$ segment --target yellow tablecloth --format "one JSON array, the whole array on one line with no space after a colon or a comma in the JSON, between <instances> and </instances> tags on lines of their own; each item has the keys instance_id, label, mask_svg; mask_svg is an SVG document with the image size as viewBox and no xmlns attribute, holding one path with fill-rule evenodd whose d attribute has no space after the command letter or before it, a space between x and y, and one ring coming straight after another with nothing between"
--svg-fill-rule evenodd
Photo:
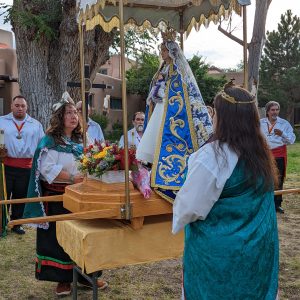
<instances>
[{"instance_id":1,"label":"yellow tablecloth","mask_svg":"<svg viewBox=\"0 0 300 300\"><path fill-rule=\"evenodd\" d=\"M171 216L166 215L158 216L146 217L143 228L138 230L134 230L129 226L117 220L85 220L63 221L57 222L57 238L59 243L69 255L74 262L88 274L100 270L163 260L181 256L183 251L183 232L174 236L171 232Z\"/></svg>"}]
</instances>

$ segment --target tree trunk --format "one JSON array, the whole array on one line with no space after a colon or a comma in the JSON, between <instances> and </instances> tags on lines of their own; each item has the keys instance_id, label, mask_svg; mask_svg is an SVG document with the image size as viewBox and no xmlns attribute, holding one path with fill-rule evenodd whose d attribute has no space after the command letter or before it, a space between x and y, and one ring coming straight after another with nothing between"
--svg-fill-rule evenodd
<instances>
[{"instance_id":1,"label":"tree trunk","mask_svg":"<svg viewBox=\"0 0 300 300\"><path fill-rule=\"evenodd\" d=\"M75 0L57 0L56 4L62 6L62 18L60 24L58 24L58 37L50 40L43 36L36 40L36 30L26 27L19 22L12 20L13 29L15 34L20 88L21 92L28 101L29 111L30 115L40 121L46 129L53 103L59 101L63 92L67 89L66 85L68 81L80 82L79 32L78 28L76 2ZM99 27L85 34L85 63L90 64L91 74L91 81L95 78L96 73L100 67L109 57L108 51L113 39L113 33L106 33ZM17 12L21 12L30 8L31 13L35 8L35 1L19 1L15 0L13 7ZM80 88L74 88L68 90L75 100L79 100Z\"/></svg>"},{"instance_id":2,"label":"tree trunk","mask_svg":"<svg viewBox=\"0 0 300 300\"><path fill-rule=\"evenodd\" d=\"M257 93L259 78L259 74L260 62L262 54L262 50L265 43L265 27L268 9L270 4L272 0L257 0L256 5L254 23L252 37L250 44L248 46L249 53L248 64L248 88L252 93L256 95Z\"/></svg>"},{"instance_id":3,"label":"tree trunk","mask_svg":"<svg viewBox=\"0 0 300 300\"><path fill-rule=\"evenodd\" d=\"M255 15L253 28L253 32L251 41L248 45L249 56L248 59L248 90L255 95L257 94L257 91L259 79L259 73L260 63L262 52L263 47L265 42L265 25L269 6L272 0L257 0L256 3ZM231 33L226 31L219 25L218 30L231 39L235 41L241 45L243 45L243 41L236 37Z\"/></svg>"},{"instance_id":4,"label":"tree trunk","mask_svg":"<svg viewBox=\"0 0 300 300\"><path fill-rule=\"evenodd\" d=\"M294 124L294 117L295 107L294 102L290 102L286 110L286 117L289 122L293 127Z\"/></svg>"}]
</instances>

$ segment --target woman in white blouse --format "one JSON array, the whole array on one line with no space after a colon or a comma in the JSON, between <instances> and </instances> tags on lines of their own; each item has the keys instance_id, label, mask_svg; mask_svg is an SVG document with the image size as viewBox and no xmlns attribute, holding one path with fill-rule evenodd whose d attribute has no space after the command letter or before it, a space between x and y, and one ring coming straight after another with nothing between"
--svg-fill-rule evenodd
<instances>
[{"instance_id":1,"label":"woman in white blouse","mask_svg":"<svg viewBox=\"0 0 300 300\"><path fill-rule=\"evenodd\" d=\"M28 193L28 197L45 196L63 194L66 186L70 184L78 183L83 180L83 176L77 169L77 158L83 153L82 140L82 132L77 110L73 101L68 94L64 94L60 102L56 103L53 107L53 113L50 120L50 125L46 132L46 136L41 141L35 153ZM37 280L42 280L58 282L56 289L56 295L67 295L71 293L71 283L73 279L73 263L69 256L58 243L56 237L56 222L51 222L48 224L39 224L37 231L36 264L36 268L35 272ZM42 215L51 215L64 214L69 212L63 207L63 202L54 202L44 203L27 204L25 208L24 217L34 217ZM98 286L103 289L107 286L106 282L98 279Z\"/></svg>"},{"instance_id":2,"label":"woman in white blouse","mask_svg":"<svg viewBox=\"0 0 300 300\"><path fill-rule=\"evenodd\" d=\"M275 300L277 294L278 282L279 251L277 225L273 199L276 176L275 165L265 140L260 130L259 118L254 97L247 91L230 83L214 99L215 113L213 118L214 132L213 141L203 146L189 158L187 179L176 197L173 209L173 234L185 228L185 245L183 261L183 295L187 300L202 299L208 300L223 299Z\"/></svg>"}]
</instances>

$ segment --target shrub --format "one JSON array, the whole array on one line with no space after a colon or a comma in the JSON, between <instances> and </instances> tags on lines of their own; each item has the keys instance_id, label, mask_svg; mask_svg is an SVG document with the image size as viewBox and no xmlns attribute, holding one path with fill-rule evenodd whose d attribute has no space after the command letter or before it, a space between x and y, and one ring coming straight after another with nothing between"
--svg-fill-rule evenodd
<instances>
[{"instance_id":1,"label":"shrub","mask_svg":"<svg viewBox=\"0 0 300 300\"><path fill-rule=\"evenodd\" d=\"M95 113L94 112L91 116L90 114L90 118L99 124L103 132L107 127L109 122L109 121L107 117L103 115Z\"/></svg>"}]
</instances>

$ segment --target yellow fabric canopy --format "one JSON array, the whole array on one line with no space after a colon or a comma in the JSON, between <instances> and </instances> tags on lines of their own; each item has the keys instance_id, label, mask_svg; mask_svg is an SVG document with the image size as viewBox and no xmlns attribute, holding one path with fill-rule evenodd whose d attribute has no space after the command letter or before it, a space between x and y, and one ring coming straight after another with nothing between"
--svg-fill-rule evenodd
<instances>
[{"instance_id":1,"label":"yellow fabric canopy","mask_svg":"<svg viewBox=\"0 0 300 300\"><path fill-rule=\"evenodd\" d=\"M167 25L173 28L178 32L189 32L194 27L197 31L203 23L206 27L212 20L215 24L222 18L228 17L234 9L240 15L241 8L239 3L242 0L124 0L124 24L133 24L139 27L152 27L156 28L162 25ZM84 23L86 26L86 30L92 30L96 25L100 25L106 32L110 32L114 28L119 28L118 5L119 1L115 0L82 0L78 2L80 11L79 16L79 20L80 24Z\"/></svg>"}]
</instances>

